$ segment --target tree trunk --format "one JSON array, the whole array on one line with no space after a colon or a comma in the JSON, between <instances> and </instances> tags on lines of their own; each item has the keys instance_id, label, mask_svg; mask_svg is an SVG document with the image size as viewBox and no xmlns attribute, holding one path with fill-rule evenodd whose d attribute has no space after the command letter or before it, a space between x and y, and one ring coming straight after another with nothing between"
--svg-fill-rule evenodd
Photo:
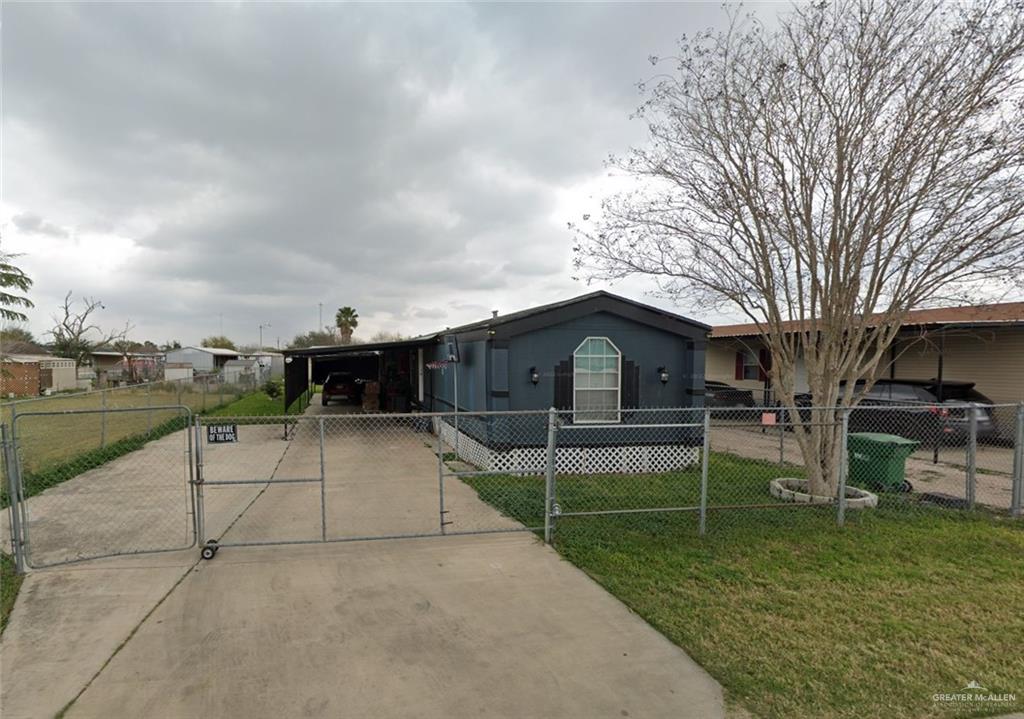
<instances>
[{"instance_id":1,"label":"tree trunk","mask_svg":"<svg viewBox=\"0 0 1024 719\"><path fill-rule=\"evenodd\" d=\"M844 451L841 420L844 409L835 407L833 401L833 406L816 408L799 413L793 412L799 416L793 418L795 435L800 449L808 481L808 492L813 495L837 498L842 459L842 455Z\"/></svg>"}]
</instances>

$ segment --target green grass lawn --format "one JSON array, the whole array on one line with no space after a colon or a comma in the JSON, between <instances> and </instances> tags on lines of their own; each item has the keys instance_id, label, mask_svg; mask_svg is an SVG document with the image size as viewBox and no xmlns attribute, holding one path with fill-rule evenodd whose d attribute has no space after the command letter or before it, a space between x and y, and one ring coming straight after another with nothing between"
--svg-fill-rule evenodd
<instances>
[{"instance_id":1,"label":"green grass lawn","mask_svg":"<svg viewBox=\"0 0 1024 719\"><path fill-rule=\"evenodd\" d=\"M16 574L13 558L8 554L0 552L0 634L6 627L24 577Z\"/></svg>"},{"instance_id":2,"label":"green grass lawn","mask_svg":"<svg viewBox=\"0 0 1024 719\"><path fill-rule=\"evenodd\" d=\"M247 396L229 404L206 413L209 416L229 416L239 417L262 416L282 416L285 410L282 397L271 397L261 391Z\"/></svg>"},{"instance_id":3,"label":"green grass lawn","mask_svg":"<svg viewBox=\"0 0 1024 719\"><path fill-rule=\"evenodd\" d=\"M701 663L726 688L727 696L757 716L824 718L970 716L1024 709L1024 521L917 506L910 512L906 497L883 497L879 509L852 513L845 529L835 527L833 507L709 511L707 536L698 538L696 513L660 513L591 517L563 517L557 521L556 544L559 551ZM691 471L653 475L609 475L558 477L558 501L563 512L694 505L699 498L699 476ZM770 502L766 481L780 474L778 466L716 453L710 460L709 505ZM532 527L542 524L543 479L507 477L469 479L484 500ZM1016 693L1015 705L959 705L933 702L933 694L958 692L973 679L994 693Z\"/></svg>"}]
</instances>

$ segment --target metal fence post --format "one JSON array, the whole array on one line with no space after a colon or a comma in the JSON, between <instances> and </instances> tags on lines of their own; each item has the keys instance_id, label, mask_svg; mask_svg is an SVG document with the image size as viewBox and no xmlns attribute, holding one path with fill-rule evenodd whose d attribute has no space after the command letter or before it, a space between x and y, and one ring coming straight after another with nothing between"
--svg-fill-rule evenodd
<instances>
[{"instance_id":1,"label":"metal fence post","mask_svg":"<svg viewBox=\"0 0 1024 719\"><path fill-rule=\"evenodd\" d=\"M325 434L324 429L324 418L321 416L319 420L319 439L320 461L320 480L321 502L321 537L322 541L326 542L326 504L325 481L324 438Z\"/></svg>"},{"instance_id":2,"label":"metal fence post","mask_svg":"<svg viewBox=\"0 0 1024 719\"><path fill-rule=\"evenodd\" d=\"M218 377L218 406L224 406L224 377Z\"/></svg>"},{"instance_id":3,"label":"metal fence post","mask_svg":"<svg viewBox=\"0 0 1024 719\"><path fill-rule=\"evenodd\" d=\"M446 525L445 517L446 511L444 497L444 455L442 433L443 417L439 416L434 419L437 421L437 448L439 495L439 524L441 535L446 533L445 527Z\"/></svg>"},{"instance_id":4,"label":"metal fence post","mask_svg":"<svg viewBox=\"0 0 1024 719\"><path fill-rule=\"evenodd\" d=\"M779 421L779 466L785 464L784 455L785 425ZM779 416L777 412L776 416L776 420L778 423Z\"/></svg>"},{"instance_id":5,"label":"metal fence post","mask_svg":"<svg viewBox=\"0 0 1024 719\"><path fill-rule=\"evenodd\" d=\"M1017 406L1016 421L1016 428L1014 446L1014 467L1011 500L1011 515L1015 517L1021 517L1024 512L1024 478L1024 402Z\"/></svg>"},{"instance_id":6,"label":"metal fence post","mask_svg":"<svg viewBox=\"0 0 1024 719\"><path fill-rule=\"evenodd\" d=\"M6 425L0 424L0 436L3 446L3 458L7 473L10 520L11 546L17 574L25 574L25 564L23 538L20 513L22 497L19 475L17 467L17 448L13 440L13 432L9 435Z\"/></svg>"},{"instance_id":7,"label":"metal fence post","mask_svg":"<svg viewBox=\"0 0 1024 719\"><path fill-rule=\"evenodd\" d=\"M704 407L702 448L701 455L701 474L699 516L699 535L704 536L706 532L706 522L708 498L708 485L709 469L711 413L709 407Z\"/></svg>"},{"instance_id":8,"label":"metal fence post","mask_svg":"<svg viewBox=\"0 0 1024 719\"><path fill-rule=\"evenodd\" d=\"M552 541L552 515L554 500L554 487L556 464L556 452L557 412L555 408L551 407L548 413L548 418L545 481L544 530L544 541L549 545Z\"/></svg>"},{"instance_id":9,"label":"metal fence post","mask_svg":"<svg viewBox=\"0 0 1024 719\"><path fill-rule=\"evenodd\" d=\"M849 411L842 408L841 413L840 438L840 458L837 494L837 512L836 519L838 527L843 527L845 523L845 516L847 501L846 492L849 467L848 445L849 429Z\"/></svg>"},{"instance_id":10,"label":"metal fence post","mask_svg":"<svg viewBox=\"0 0 1024 719\"><path fill-rule=\"evenodd\" d=\"M974 509L975 503L977 467L977 435L978 417L977 408L972 406L968 409L969 425L969 436L966 451L967 455L966 460L965 498L968 509Z\"/></svg>"},{"instance_id":11,"label":"metal fence post","mask_svg":"<svg viewBox=\"0 0 1024 719\"><path fill-rule=\"evenodd\" d=\"M194 419L195 443L195 497L197 542L200 547L206 544L206 539L204 493L204 469L201 419L198 415Z\"/></svg>"},{"instance_id":12,"label":"metal fence post","mask_svg":"<svg viewBox=\"0 0 1024 719\"><path fill-rule=\"evenodd\" d=\"M204 412L207 408L206 404L207 402L208 382L208 377L204 376L202 383L202 408Z\"/></svg>"},{"instance_id":13,"label":"metal fence post","mask_svg":"<svg viewBox=\"0 0 1024 719\"><path fill-rule=\"evenodd\" d=\"M101 433L100 444L103 449L106 445L106 428L107 422L106 417L107 413L106 390L101 390L100 394L101 402Z\"/></svg>"},{"instance_id":14,"label":"metal fence post","mask_svg":"<svg viewBox=\"0 0 1024 719\"><path fill-rule=\"evenodd\" d=\"M151 433L152 429L152 400L151 383L147 383L146 387L147 407L149 408L147 412L147 434Z\"/></svg>"}]
</instances>

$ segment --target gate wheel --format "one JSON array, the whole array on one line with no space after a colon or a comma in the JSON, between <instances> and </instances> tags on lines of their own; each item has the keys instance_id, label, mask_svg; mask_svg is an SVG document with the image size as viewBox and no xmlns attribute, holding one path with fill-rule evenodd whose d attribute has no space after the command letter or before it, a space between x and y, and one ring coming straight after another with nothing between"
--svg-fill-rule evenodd
<instances>
[{"instance_id":1,"label":"gate wheel","mask_svg":"<svg viewBox=\"0 0 1024 719\"><path fill-rule=\"evenodd\" d=\"M218 544L216 540L209 540L203 547L201 551L201 557L205 560L210 560L214 558L219 548Z\"/></svg>"}]
</instances>

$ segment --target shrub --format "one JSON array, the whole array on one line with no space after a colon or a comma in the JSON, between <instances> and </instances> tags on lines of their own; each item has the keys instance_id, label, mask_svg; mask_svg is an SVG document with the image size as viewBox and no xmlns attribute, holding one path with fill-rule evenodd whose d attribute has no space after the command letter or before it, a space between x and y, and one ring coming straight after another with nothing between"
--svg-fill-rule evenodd
<instances>
[{"instance_id":1,"label":"shrub","mask_svg":"<svg viewBox=\"0 0 1024 719\"><path fill-rule=\"evenodd\" d=\"M272 379L264 383L261 390L268 396L272 398L276 398L283 395L284 391L284 382L280 379Z\"/></svg>"}]
</instances>

